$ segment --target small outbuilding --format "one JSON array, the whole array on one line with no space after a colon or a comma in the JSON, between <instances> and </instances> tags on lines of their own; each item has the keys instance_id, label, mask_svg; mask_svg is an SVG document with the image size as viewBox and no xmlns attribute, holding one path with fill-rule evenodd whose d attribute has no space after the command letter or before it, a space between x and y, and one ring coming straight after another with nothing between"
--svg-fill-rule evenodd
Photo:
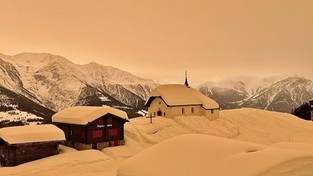
<instances>
[{"instance_id":1,"label":"small outbuilding","mask_svg":"<svg viewBox=\"0 0 313 176\"><path fill-rule=\"evenodd\" d=\"M65 140L65 136L62 130L53 125L32 125L30 126L21 126L1 128L0 131L0 160L2 166L15 166L27 162L35 160L54 155L59 153L59 144L63 144Z\"/></svg>"},{"instance_id":2,"label":"small outbuilding","mask_svg":"<svg viewBox=\"0 0 313 176\"><path fill-rule=\"evenodd\" d=\"M82 106L73 107L67 108L59 112L52 116L52 122L61 129L62 129L65 134L66 138L66 144L79 150L88 149L97 149L101 150L106 147L124 145L124 126L125 122L128 122L128 117L126 112L107 106L103 107Z\"/></svg>"}]
</instances>

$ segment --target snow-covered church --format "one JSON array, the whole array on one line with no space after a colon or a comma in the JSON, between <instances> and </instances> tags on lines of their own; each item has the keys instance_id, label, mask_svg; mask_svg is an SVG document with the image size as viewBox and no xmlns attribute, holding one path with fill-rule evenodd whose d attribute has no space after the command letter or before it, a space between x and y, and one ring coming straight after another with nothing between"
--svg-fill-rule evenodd
<instances>
[{"instance_id":1,"label":"snow-covered church","mask_svg":"<svg viewBox=\"0 0 313 176\"><path fill-rule=\"evenodd\" d=\"M219 118L219 104L215 101L204 95L197 90L189 86L187 78L187 73L185 79L185 84L171 84L161 85L154 89L150 94L148 99L145 104L146 107L148 107L148 116L152 117L157 116L169 117L169 118L177 116L205 116L212 120Z\"/></svg>"}]
</instances>

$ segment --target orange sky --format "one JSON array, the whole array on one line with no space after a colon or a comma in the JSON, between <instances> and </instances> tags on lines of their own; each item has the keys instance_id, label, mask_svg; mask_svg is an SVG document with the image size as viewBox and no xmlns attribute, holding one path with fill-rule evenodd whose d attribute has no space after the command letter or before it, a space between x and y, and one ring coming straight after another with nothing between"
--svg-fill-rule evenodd
<instances>
[{"instance_id":1,"label":"orange sky","mask_svg":"<svg viewBox=\"0 0 313 176\"><path fill-rule=\"evenodd\" d=\"M190 80L195 83L239 75L255 75L264 76L276 74L296 74L313 79L313 0L264 0L260 1L244 0L221 0L217 1L185 0L75 0L0 0L0 52L9 55L25 52L46 52L64 56L76 63L86 63L94 61L106 65L111 65L138 75L155 77L170 82L182 82L184 71L189 70Z\"/></svg>"}]
</instances>

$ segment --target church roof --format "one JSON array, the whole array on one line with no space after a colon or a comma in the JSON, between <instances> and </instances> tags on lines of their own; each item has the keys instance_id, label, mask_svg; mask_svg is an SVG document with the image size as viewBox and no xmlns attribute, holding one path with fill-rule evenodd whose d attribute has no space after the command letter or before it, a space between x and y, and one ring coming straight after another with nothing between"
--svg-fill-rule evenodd
<instances>
[{"instance_id":1,"label":"church roof","mask_svg":"<svg viewBox=\"0 0 313 176\"><path fill-rule=\"evenodd\" d=\"M177 106L196 105L201 105L203 108L208 109L217 109L219 108L219 104L213 100L203 94L197 90L190 87L186 87L185 85L177 84L166 84L168 85L163 85L159 86L152 91L148 100L146 101L145 106L150 106L150 105L154 98L159 97L163 99L168 106Z\"/></svg>"},{"instance_id":2,"label":"church roof","mask_svg":"<svg viewBox=\"0 0 313 176\"><path fill-rule=\"evenodd\" d=\"M52 116L52 122L67 123L71 124L86 125L91 122L107 114L111 114L126 121L128 121L128 117L126 112L111 107L105 106L106 107L86 106L77 106L75 107L70 107L60 111Z\"/></svg>"}]
</instances>

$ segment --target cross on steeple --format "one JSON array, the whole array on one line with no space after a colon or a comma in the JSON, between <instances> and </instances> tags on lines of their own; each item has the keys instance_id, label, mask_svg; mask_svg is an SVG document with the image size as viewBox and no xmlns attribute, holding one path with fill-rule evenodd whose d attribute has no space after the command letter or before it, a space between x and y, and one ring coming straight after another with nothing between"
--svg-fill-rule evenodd
<instances>
[{"instance_id":1,"label":"cross on steeple","mask_svg":"<svg viewBox=\"0 0 313 176\"><path fill-rule=\"evenodd\" d=\"M190 88L188 87L190 87L188 82L187 71L185 71L185 83L184 83L186 87Z\"/></svg>"}]
</instances>

